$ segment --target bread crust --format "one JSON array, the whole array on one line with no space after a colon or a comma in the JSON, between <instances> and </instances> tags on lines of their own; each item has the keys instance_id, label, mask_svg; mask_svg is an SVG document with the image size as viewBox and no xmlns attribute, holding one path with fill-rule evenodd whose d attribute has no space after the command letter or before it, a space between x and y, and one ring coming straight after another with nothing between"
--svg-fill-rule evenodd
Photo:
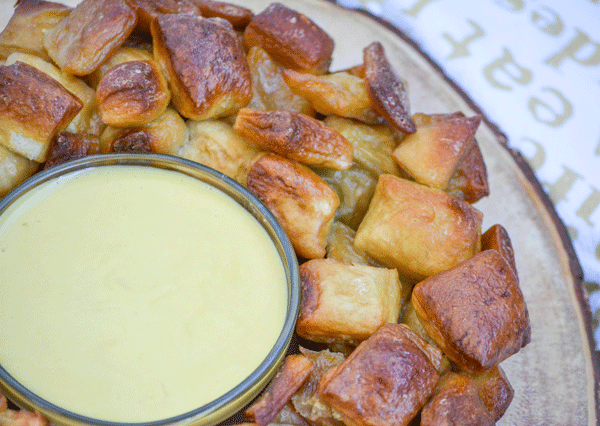
<instances>
[{"instance_id":1,"label":"bread crust","mask_svg":"<svg viewBox=\"0 0 600 426\"><path fill-rule=\"evenodd\" d=\"M238 113L233 128L237 134L263 147L288 158L308 165L324 167L342 170L350 168L353 158L353 147L342 135L327 126L321 121L303 114L289 111L259 111L243 108Z\"/></svg>"},{"instance_id":2,"label":"bread crust","mask_svg":"<svg viewBox=\"0 0 600 426\"><path fill-rule=\"evenodd\" d=\"M420 321L431 338L458 367L466 371L475 373L484 371L494 367L529 343L531 338L531 332L528 310L516 277L507 261L495 250L486 250L450 269L418 283L413 290L412 302Z\"/></svg>"},{"instance_id":3,"label":"bread crust","mask_svg":"<svg viewBox=\"0 0 600 426\"><path fill-rule=\"evenodd\" d=\"M364 50L363 58L365 67L365 83L374 108L378 113L386 119L388 123L400 131L406 134L415 133L416 127L411 117L406 84L395 73L385 55L384 49L380 42L374 42L367 46Z\"/></svg>"},{"instance_id":4,"label":"bread crust","mask_svg":"<svg viewBox=\"0 0 600 426\"><path fill-rule=\"evenodd\" d=\"M407 135L393 152L393 156L401 167L417 181L425 185L443 190L447 187L451 179L465 155L472 148L475 133L482 118L478 115L471 117L448 117L428 125L418 125L415 133Z\"/></svg>"},{"instance_id":5,"label":"bread crust","mask_svg":"<svg viewBox=\"0 0 600 426\"><path fill-rule=\"evenodd\" d=\"M337 194L318 176L305 166L276 154L270 153L261 156L253 163L248 172L247 183L247 188L263 202L281 223L298 255L307 259L324 257L327 239L339 201Z\"/></svg>"},{"instance_id":6,"label":"bread crust","mask_svg":"<svg viewBox=\"0 0 600 426\"><path fill-rule=\"evenodd\" d=\"M44 170L72 160L99 153L99 140L97 135L83 134L78 134L61 132L54 139L51 144L48 153L48 157L44 165Z\"/></svg>"},{"instance_id":7,"label":"bread crust","mask_svg":"<svg viewBox=\"0 0 600 426\"><path fill-rule=\"evenodd\" d=\"M323 74L328 71L334 47L334 41L327 33L306 16L279 3L272 3L259 14L255 15L244 31L244 43L247 48L258 45L262 47L272 58L287 68L315 74Z\"/></svg>"},{"instance_id":8,"label":"bread crust","mask_svg":"<svg viewBox=\"0 0 600 426\"><path fill-rule=\"evenodd\" d=\"M137 21L137 13L123 0L83 0L72 12L53 28L45 33L44 45L50 57L60 68L69 73L79 76L84 76L93 72L116 50L120 47L134 29Z\"/></svg>"},{"instance_id":9,"label":"bread crust","mask_svg":"<svg viewBox=\"0 0 600 426\"><path fill-rule=\"evenodd\" d=\"M6 58L12 53L17 52L33 54L46 60L50 59L44 46L44 32L53 28L65 17L71 12L72 8L62 4L53 2L36 0L18 2L14 12L7 24L0 34L0 57Z\"/></svg>"},{"instance_id":10,"label":"bread crust","mask_svg":"<svg viewBox=\"0 0 600 426\"><path fill-rule=\"evenodd\" d=\"M190 119L199 120L229 116L248 104L252 97L252 82L249 68L242 45L237 35L228 22L217 18L204 18L188 14L159 15L152 25L151 29L154 42L154 57L159 63L164 74L167 78L172 94L172 102L181 115Z\"/></svg>"},{"instance_id":11,"label":"bread crust","mask_svg":"<svg viewBox=\"0 0 600 426\"><path fill-rule=\"evenodd\" d=\"M349 426L382 426L397 425L406 426L424 405L438 383L439 375L427 352L441 356L438 350L425 342L404 325L387 323L367 340L360 344L341 365L325 374L319 385L319 396L340 414L345 424Z\"/></svg>"},{"instance_id":12,"label":"bread crust","mask_svg":"<svg viewBox=\"0 0 600 426\"><path fill-rule=\"evenodd\" d=\"M481 227L482 213L467 203L457 199L441 191L390 175L381 175L368 210L357 231L354 244L359 249L367 253L385 265L398 268L401 275L413 280L418 281L450 268L469 258L479 251L481 246Z\"/></svg>"},{"instance_id":13,"label":"bread crust","mask_svg":"<svg viewBox=\"0 0 600 426\"><path fill-rule=\"evenodd\" d=\"M166 109L170 101L171 95L164 77L157 64L152 61L129 61L118 65L110 69L101 79L96 90L96 99L103 122L108 125L122 127L145 124L159 117Z\"/></svg>"},{"instance_id":14,"label":"bread crust","mask_svg":"<svg viewBox=\"0 0 600 426\"><path fill-rule=\"evenodd\" d=\"M422 410L420 425L425 426L453 425L470 426L494 426L496 423L479 397L476 385L473 379L466 375L451 372L446 374L442 377L434 395L427 403Z\"/></svg>"},{"instance_id":15,"label":"bread crust","mask_svg":"<svg viewBox=\"0 0 600 426\"><path fill-rule=\"evenodd\" d=\"M0 130L0 143L6 147L36 162L44 162L49 145L54 136L64 129L83 107L82 102L55 80L31 66L21 62L17 62L7 66L0 66L0 118L3 124Z\"/></svg>"},{"instance_id":16,"label":"bread crust","mask_svg":"<svg viewBox=\"0 0 600 426\"><path fill-rule=\"evenodd\" d=\"M346 264L332 259L312 259L300 265L300 274L302 286L302 300L296 328L299 335L308 340L319 342L345 342L355 345L368 338L387 322L397 323L400 314L402 287L396 270L371 266Z\"/></svg>"}]
</instances>

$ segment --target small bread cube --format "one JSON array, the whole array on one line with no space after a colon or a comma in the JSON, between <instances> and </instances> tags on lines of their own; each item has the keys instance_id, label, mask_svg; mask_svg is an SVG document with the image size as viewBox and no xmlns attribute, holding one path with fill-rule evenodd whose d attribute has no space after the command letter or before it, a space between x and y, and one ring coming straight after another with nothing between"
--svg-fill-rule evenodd
<instances>
[{"instance_id":1,"label":"small bread cube","mask_svg":"<svg viewBox=\"0 0 600 426\"><path fill-rule=\"evenodd\" d=\"M247 107L256 110L285 110L293 112L298 112L313 117L315 116L315 112L308 100L292 92L289 87L285 82L282 75L284 68L279 64L272 60L265 50L258 46L252 46L248 52L247 59L250 69L252 77L252 81L253 97Z\"/></svg>"},{"instance_id":2,"label":"small bread cube","mask_svg":"<svg viewBox=\"0 0 600 426\"><path fill-rule=\"evenodd\" d=\"M381 266L372 258L365 253L355 248L353 243L354 241L355 231L351 228L343 223L335 220L330 231L328 238L326 249L326 257L332 259L348 264L360 265Z\"/></svg>"},{"instance_id":3,"label":"small bread cube","mask_svg":"<svg viewBox=\"0 0 600 426\"><path fill-rule=\"evenodd\" d=\"M431 355L439 359L441 352L421 339L405 325L387 323L367 340L360 344L342 364L326 373L320 382L319 391L321 398L333 408L347 425L360 425L383 426L394 425L407 426L425 404L437 385L439 378L438 370L431 359Z\"/></svg>"},{"instance_id":4,"label":"small bread cube","mask_svg":"<svg viewBox=\"0 0 600 426\"><path fill-rule=\"evenodd\" d=\"M482 250L494 249L500 253L508 262L516 276L518 278L514 251L510 237L506 229L501 224L495 224L488 229L482 236Z\"/></svg>"},{"instance_id":5,"label":"small bread cube","mask_svg":"<svg viewBox=\"0 0 600 426\"><path fill-rule=\"evenodd\" d=\"M384 174L390 174L400 176L401 172L392 155L399 142L397 133L391 126L383 125L370 125L351 119L335 116L327 116L324 121L325 124L345 137L352 145L354 149L353 155L355 163L372 172L377 176Z\"/></svg>"},{"instance_id":6,"label":"small bread cube","mask_svg":"<svg viewBox=\"0 0 600 426\"><path fill-rule=\"evenodd\" d=\"M187 0L197 7L201 15L208 18L216 17L224 19L230 22L234 28L239 29L243 28L249 24L254 15L250 9L229 3L215 0Z\"/></svg>"},{"instance_id":7,"label":"small bread cube","mask_svg":"<svg viewBox=\"0 0 600 426\"><path fill-rule=\"evenodd\" d=\"M499 365L479 374L472 375L478 390L479 396L488 410L492 418L497 421L503 416L513 400L514 394L514 390L507 377L505 372Z\"/></svg>"},{"instance_id":8,"label":"small bread cube","mask_svg":"<svg viewBox=\"0 0 600 426\"><path fill-rule=\"evenodd\" d=\"M476 139L474 139L470 147L464 155L450 181L445 191L456 197L472 204L489 195L490 191L488 182L487 169L480 147Z\"/></svg>"},{"instance_id":9,"label":"small bread cube","mask_svg":"<svg viewBox=\"0 0 600 426\"><path fill-rule=\"evenodd\" d=\"M127 0L129 4L137 9L137 24L136 29L140 32L150 32L151 24L160 14L188 14L199 15L199 11L197 7L188 0Z\"/></svg>"},{"instance_id":10,"label":"small bread cube","mask_svg":"<svg viewBox=\"0 0 600 426\"><path fill-rule=\"evenodd\" d=\"M300 346L299 351L313 363L313 370L308 378L297 392L291 398L293 407L297 413L309 421L311 425L343 426L344 424L334 418L334 414L330 406L322 401L318 392L319 383L323 375L332 369L340 365L346 357L344 354L327 350L313 351Z\"/></svg>"},{"instance_id":11,"label":"small bread cube","mask_svg":"<svg viewBox=\"0 0 600 426\"><path fill-rule=\"evenodd\" d=\"M169 104L171 95L164 77L157 64L153 61L130 61L118 65L107 71L98 84L96 91L96 99L103 122L110 126L119 127L133 126L145 124L157 118L163 114Z\"/></svg>"},{"instance_id":12,"label":"small bread cube","mask_svg":"<svg viewBox=\"0 0 600 426\"><path fill-rule=\"evenodd\" d=\"M448 115L446 119L436 121L432 124L417 126L417 131L405 137L398 147L394 150L393 155L401 167L417 181L427 186L445 190L451 178L457 169L461 161L473 143L475 133L481 120L479 115L469 118L461 116Z\"/></svg>"},{"instance_id":13,"label":"small bread cube","mask_svg":"<svg viewBox=\"0 0 600 426\"><path fill-rule=\"evenodd\" d=\"M287 111L260 111L243 108L238 113L233 126L234 131L239 135L265 148L285 157L308 165L332 168L338 170L348 169L352 164L353 149L349 142L337 132L329 128L321 121L303 114Z\"/></svg>"},{"instance_id":14,"label":"small bread cube","mask_svg":"<svg viewBox=\"0 0 600 426\"><path fill-rule=\"evenodd\" d=\"M463 374L450 372L442 376L433 397L427 403L422 410L420 424L422 426L458 425L465 426L494 426L496 423L479 397L478 393L474 380L468 376Z\"/></svg>"},{"instance_id":15,"label":"small bread cube","mask_svg":"<svg viewBox=\"0 0 600 426\"><path fill-rule=\"evenodd\" d=\"M29 159L38 162L45 161L48 148L51 141L60 131L64 130L82 108L82 102L55 80L31 66L20 62L0 67L0 120L3 124L0 128L0 143L9 149L24 156Z\"/></svg>"},{"instance_id":16,"label":"small bread cube","mask_svg":"<svg viewBox=\"0 0 600 426\"><path fill-rule=\"evenodd\" d=\"M32 161L0 145L0 198L7 194L11 190L19 184L31 176L37 171L39 164Z\"/></svg>"},{"instance_id":17,"label":"small bread cube","mask_svg":"<svg viewBox=\"0 0 600 426\"><path fill-rule=\"evenodd\" d=\"M255 15L244 31L244 44L249 48L256 45L260 46L275 60L287 68L314 74L324 74L328 69L331 62L334 45L333 39L322 29L306 16L279 3L272 3L259 14Z\"/></svg>"},{"instance_id":18,"label":"small bread cube","mask_svg":"<svg viewBox=\"0 0 600 426\"><path fill-rule=\"evenodd\" d=\"M99 153L100 146L98 135L65 133L63 132L58 134L56 138L52 142L48 153L48 157L44 165L44 169L50 168L66 162L72 160Z\"/></svg>"},{"instance_id":19,"label":"small bread cube","mask_svg":"<svg viewBox=\"0 0 600 426\"><path fill-rule=\"evenodd\" d=\"M381 175L369 208L357 231L354 245L388 267L397 267L402 276L418 281L454 266L480 251L481 225L482 213L467 203L457 199L441 191L390 175Z\"/></svg>"},{"instance_id":20,"label":"small bread cube","mask_svg":"<svg viewBox=\"0 0 600 426\"><path fill-rule=\"evenodd\" d=\"M274 426L312 426L309 422L296 411L292 403L290 402L284 406L274 419L271 424Z\"/></svg>"},{"instance_id":21,"label":"small bread cube","mask_svg":"<svg viewBox=\"0 0 600 426\"><path fill-rule=\"evenodd\" d=\"M104 75L112 68L125 62L134 61L153 61L153 56L150 49L150 51L141 48L129 46L122 46L116 51L90 75L86 76L86 80L92 87L96 88Z\"/></svg>"},{"instance_id":22,"label":"small bread cube","mask_svg":"<svg viewBox=\"0 0 600 426\"><path fill-rule=\"evenodd\" d=\"M61 69L68 73L80 76L84 76L90 74L116 50L120 47L134 29L137 19L136 11L124 0L83 0L73 11L53 28L45 32L45 40L44 44L48 54Z\"/></svg>"},{"instance_id":23,"label":"small bread cube","mask_svg":"<svg viewBox=\"0 0 600 426\"><path fill-rule=\"evenodd\" d=\"M302 385L308 378L314 368L312 362L302 354L288 355L274 378L262 394L259 399L246 409L245 414L248 419L261 426L266 426L271 423L277 415L290 400L292 396Z\"/></svg>"},{"instance_id":24,"label":"small bread cube","mask_svg":"<svg viewBox=\"0 0 600 426\"><path fill-rule=\"evenodd\" d=\"M413 290L412 303L419 318L429 335L449 358L462 369L469 372L481 372L495 366L524 347L531 340L531 331L527 307L517 279L507 261L495 250L486 250L452 268L418 283Z\"/></svg>"},{"instance_id":25,"label":"small bread cube","mask_svg":"<svg viewBox=\"0 0 600 426\"><path fill-rule=\"evenodd\" d=\"M18 2L13 14L4 29L0 35L0 57L4 58L8 57L11 53L18 52L36 55L46 60L50 59L44 47L44 32L53 28L66 16L71 12L72 8L62 4L48 1L23 1Z\"/></svg>"},{"instance_id":26,"label":"small bread cube","mask_svg":"<svg viewBox=\"0 0 600 426\"><path fill-rule=\"evenodd\" d=\"M283 73L283 79L293 92L309 100L316 111L324 115L335 115L343 117L356 119L369 124L380 124L385 121L373 108L364 80L346 72L340 72L323 75L315 75L286 68Z\"/></svg>"},{"instance_id":27,"label":"small bread cube","mask_svg":"<svg viewBox=\"0 0 600 426\"><path fill-rule=\"evenodd\" d=\"M284 229L298 255L307 259L324 257L327 239L339 200L334 190L330 187L318 176L308 168L298 163L275 154L271 153L262 156L252 164L247 176L247 188L264 203L279 221Z\"/></svg>"},{"instance_id":28,"label":"small bread cube","mask_svg":"<svg viewBox=\"0 0 600 426\"><path fill-rule=\"evenodd\" d=\"M204 18L188 14L160 15L152 24L151 30L154 43L154 57L159 63L168 80L172 94L172 102L182 116L195 120L223 117L234 114L249 103L252 97L252 82L249 68L241 42L236 33L228 22L217 18Z\"/></svg>"},{"instance_id":29,"label":"small bread cube","mask_svg":"<svg viewBox=\"0 0 600 426\"><path fill-rule=\"evenodd\" d=\"M315 170L318 175L335 190L340 200L340 204L336 212L336 219L352 228L355 231L363 219L367 211L378 181L377 176L368 170L358 165L354 165L346 170L337 170L324 168Z\"/></svg>"},{"instance_id":30,"label":"small bread cube","mask_svg":"<svg viewBox=\"0 0 600 426\"><path fill-rule=\"evenodd\" d=\"M96 101L94 90L86 84L83 80L61 70L51 63L33 55L18 53L14 53L7 58L6 66L18 61L30 65L54 79L81 101L83 105L81 109L64 130L71 133L75 133L99 135L105 126L102 122Z\"/></svg>"},{"instance_id":31,"label":"small bread cube","mask_svg":"<svg viewBox=\"0 0 600 426\"><path fill-rule=\"evenodd\" d=\"M181 147L177 154L178 156L203 164L219 171L232 178L242 185L246 186L248 170L254 158L263 150L258 146L237 135L229 124L221 120L212 120L196 121L190 120L186 123L189 130L189 141Z\"/></svg>"},{"instance_id":32,"label":"small bread cube","mask_svg":"<svg viewBox=\"0 0 600 426\"><path fill-rule=\"evenodd\" d=\"M177 112L171 108L168 108L160 117L153 121L144 125L125 128L117 128L108 126L100 136L100 153L123 152L133 152L142 153L149 152L173 155L177 155L182 146L184 146L188 139L188 131L185 122Z\"/></svg>"},{"instance_id":33,"label":"small bread cube","mask_svg":"<svg viewBox=\"0 0 600 426\"><path fill-rule=\"evenodd\" d=\"M363 265L350 265L331 259L313 259L300 265L300 275L302 286L302 301L296 328L299 336L312 341L329 343L339 341L357 344L369 337L386 322L396 323L400 316L402 287L396 270Z\"/></svg>"},{"instance_id":34,"label":"small bread cube","mask_svg":"<svg viewBox=\"0 0 600 426\"><path fill-rule=\"evenodd\" d=\"M5 409L0 411L0 424L4 426L50 426L50 423L41 413L24 410Z\"/></svg>"},{"instance_id":35,"label":"small bread cube","mask_svg":"<svg viewBox=\"0 0 600 426\"><path fill-rule=\"evenodd\" d=\"M364 49L365 81L374 109L389 122L388 123L400 131L406 134L414 133L417 130L415 124L411 118L406 84L397 76L386 58L383 46L378 42L373 42Z\"/></svg>"}]
</instances>

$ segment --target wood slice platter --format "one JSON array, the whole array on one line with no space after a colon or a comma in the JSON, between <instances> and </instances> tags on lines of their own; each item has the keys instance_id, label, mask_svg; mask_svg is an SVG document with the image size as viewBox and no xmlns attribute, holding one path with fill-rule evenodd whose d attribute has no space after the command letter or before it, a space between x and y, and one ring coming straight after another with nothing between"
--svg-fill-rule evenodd
<instances>
[{"instance_id":1,"label":"wood slice platter","mask_svg":"<svg viewBox=\"0 0 600 426\"><path fill-rule=\"evenodd\" d=\"M407 82L412 112L443 113L461 111L467 116L481 114L484 118L476 135L486 162L490 184L490 195L474 205L484 213L483 231L497 223L504 225L512 239L521 286L528 305L532 329L532 342L518 353L501 364L515 390L514 400L498 425L595 425L600 423L600 363L598 353L594 351L590 313L582 283L582 272L565 228L527 163L521 155L508 147L506 137L485 116L460 88L447 78L438 66L419 49L417 45L398 29L365 12L348 10L326 0L280 0L286 5L306 15L330 34L335 41L334 60L330 70L335 71L362 63L363 48L376 40L383 44L387 57L399 76ZM270 0L229 0L259 13L270 4ZM0 6L0 29L4 26L12 14L13 1L1 1ZM73 6L78 1L64 1Z\"/></svg>"}]
</instances>

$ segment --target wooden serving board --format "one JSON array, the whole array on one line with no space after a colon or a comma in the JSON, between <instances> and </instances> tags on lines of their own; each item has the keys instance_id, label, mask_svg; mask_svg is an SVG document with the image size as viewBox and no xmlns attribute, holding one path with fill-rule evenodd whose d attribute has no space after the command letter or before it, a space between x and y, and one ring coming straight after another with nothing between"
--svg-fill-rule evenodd
<instances>
[{"instance_id":1,"label":"wooden serving board","mask_svg":"<svg viewBox=\"0 0 600 426\"><path fill-rule=\"evenodd\" d=\"M521 285L529 310L532 328L532 343L501 364L516 392L514 400L498 425L595 425L600 423L600 363L598 353L594 351L590 313L582 283L582 272L565 228L527 163L520 154L508 148L506 138L496 126L490 122L464 92L445 76L439 67L420 50L416 44L396 28L365 12L348 10L326 0L279 0L285 4L308 16L334 38L336 45L331 72L362 63L362 49L373 41L381 41L387 57L400 77L407 81L412 112L439 113L461 111L466 115L482 114L484 118L476 135L486 162L490 183L490 195L474 205L484 213L483 230L496 223L502 224L508 231L513 243ZM228 0L259 12L268 6L271 0ZM12 14L13 1L0 0L0 30ZM66 4L75 5L77 0L66 0Z\"/></svg>"},{"instance_id":2,"label":"wooden serving board","mask_svg":"<svg viewBox=\"0 0 600 426\"><path fill-rule=\"evenodd\" d=\"M528 306L532 328L532 342L518 353L501 364L515 390L515 399L498 425L595 425L600 423L600 364L598 354L594 349L591 327L591 316L582 285L582 272L564 225L559 219L549 199L522 156L507 147L506 137L485 116L460 88L446 77L441 70L411 39L396 28L365 12L345 9L331 2L315 0L279 0L284 4L306 15L330 34L335 41L334 59L330 71L337 71L363 62L363 48L373 41L381 41L388 59L400 77L407 81L411 112L438 113L461 111L466 115L482 114L484 118L476 135L486 162L490 184L490 195L474 205L484 213L483 230L496 223L502 224L508 231L513 243L521 286ZM272 2L268 0L228 0L259 12Z\"/></svg>"}]
</instances>

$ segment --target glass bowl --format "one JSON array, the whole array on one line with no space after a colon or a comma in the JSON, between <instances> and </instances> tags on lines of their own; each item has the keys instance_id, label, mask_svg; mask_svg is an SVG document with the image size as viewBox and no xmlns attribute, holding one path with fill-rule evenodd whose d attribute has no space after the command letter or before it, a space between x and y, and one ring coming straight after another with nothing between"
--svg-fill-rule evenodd
<instances>
[{"instance_id":1,"label":"glass bowl","mask_svg":"<svg viewBox=\"0 0 600 426\"><path fill-rule=\"evenodd\" d=\"M111 154L91 156L76 160L42 171L20 185L0 200L0 217L16 201L25 194L42 184L86 169L110 166L138 166L163 169L181 173L199 180L225 193L251 214L265 230L274 244L283 264L287 288L287 307L283 327L275 344L260 365L245 379L231 390L211 402L177 416L156 420L140 422L117 422L87 417L60 407L33 393L15 379L4 367L0 364L0 388L9 399L22 408L32 411L38 411L54 424L67 425L201 425L214 425L235 414L245 406L265 387L276 372L286 353L293 334L299 307L300 293L298 266L294 251L283 229L267 208L249 191L223 174L200 164L176 157L158 154Z\"/></svg>"}]
</instances>

